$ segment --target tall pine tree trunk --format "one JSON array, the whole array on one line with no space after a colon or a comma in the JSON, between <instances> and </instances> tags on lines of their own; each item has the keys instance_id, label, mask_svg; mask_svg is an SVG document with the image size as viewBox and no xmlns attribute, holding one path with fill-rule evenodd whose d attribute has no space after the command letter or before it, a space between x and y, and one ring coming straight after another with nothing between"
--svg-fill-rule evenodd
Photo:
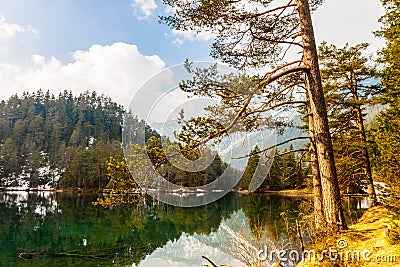
<instances>
[{"instance_id":1,"label":"tall pine tree trunk","mask_svg":"<svg viewBox=\"0 0 400 267\"><path fill-rule=\"evenodd\" d=\"M303 59L304 63L309 69L307 76L309 86L308 91L310 103L310 109L314 124L314 131L316 152L320 174L323 197L324 214L328 229L335 231L341 229L346 229L347 227L344 219L336 170L331 139L329 131L327 115L320 73L318 62L318 58L309 5L308 0L296 0L299 14L302 35L303 51Z\"/></svg>"},{"instance_id":2,"label":"tall pine tree trunk","mask_svg":"<svg viewBox=\"0 0 400 267\"><path fill-rule=\"evenodd\" d=\"M306 94L307 109L308 129L311 141L310 142L310 157L313 181L314 209L314 216L316 228L326 228L326 221L324 216L323 199L321 180L317 157L316 152L314 131L313 123L314 125L313 117L310 111L310 106L308 92ZM309 85L307 82L306 86L308 89Z\"/></svg>"}]
</instances>

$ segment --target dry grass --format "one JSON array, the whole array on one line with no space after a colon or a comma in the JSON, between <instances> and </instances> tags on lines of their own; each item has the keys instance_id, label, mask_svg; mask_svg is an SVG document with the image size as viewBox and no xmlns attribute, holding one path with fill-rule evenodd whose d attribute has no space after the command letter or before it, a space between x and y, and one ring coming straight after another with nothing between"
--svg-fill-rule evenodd
<instances>
[{"instance_id":1,"label":"dry grass","mask_svg":"<svg viewBox=\"0 0 400 267\"><path fill-rule=\"evenodd\" d=\"M303 267L316 266L400 266L400 244L390 244L389 240L391 235L399 230L400 221L396 219L396 214L381 206L368 209L359 221L355 224L349 227L349 230L334 236L327 236L316 239L319 240L316 244L311 245L306 249L314 249L318 254L325 250L333 249L344 252L344 255L349 251L357 251L361 255L360 260L350 258L346 262L346 257L343 256L343 260L331 261L325 257L326 260L322 262L317 261L313 262L305 261L298 265ZM338 239L344 239L347 243L347 247L340 249L336 248ZM371 253L370 256L362 257L362 253L367 250Z\"/></svg>"}]
</instances>

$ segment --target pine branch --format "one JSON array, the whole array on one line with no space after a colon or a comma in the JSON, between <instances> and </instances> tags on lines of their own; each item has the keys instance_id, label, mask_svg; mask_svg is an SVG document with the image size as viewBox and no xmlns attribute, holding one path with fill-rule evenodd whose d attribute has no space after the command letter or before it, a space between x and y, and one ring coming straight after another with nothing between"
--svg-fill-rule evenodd
<instances>
[{"instance_id":1,"label":"pine branch","mask_svg":"<svg viewBox=\"0 0 400 267\"><path fill-rule=\"evenodd\" d=\"M298 6L296 4L292 4L293 0L289 1L287 5L274 8L263 12L252 15L252 17L257 17L265 15L269 13L270 13L284 9L283 10L283 11L287 9L289 7L294 7Z\"/></svg>"},{"instance_id":2,"label":"pine branch","mask_svg":"<svg viewBox=\"0 0 400 267\"><path fill-rule=\"evenodd\" d=\"M279 157L289 154L299 152L307 152L310 150L308 149L294 149L296 150L291 150L287 151L277 154L275 154L275 157Z\"/></svg>"},{"instance_id":3,"label":"pine branch","mask_svg":"<svg viewBox=\"0 0 400 267\"><path fill-rule=\"evenodd\" d=\"M282 65L269 72L268 71L265 75L264 73L263 79L264 79L269 75L273 74L282 69L291 65L298 63L302 63L304 61L302 60L296 60L291 62L290 62Z\"/></svg>"},{"instance_id":4,"label":"pine branch","mask_svg":"<svg viewBox=\"0 0 400 267\"><path fill-rule=\"evenodd\" d=\"M269 147L259 151L254 151L250 154L244 156L233 158L234 159L241 159L249 157L256 154L260 154L272 149L288 143L294 141L299 140L310 139L310 137L305 137L305 136L303 137L298 137L286 140L286 141L280 143ZM299 151L307 151L309 150L299 149Z\"/></svg>"},{"instance_id":5,"label":"pine branch","mask_svg":"<svg viewBox=\"0 0 400 267\"><path fill-rule=\"evenodd\" d=\"M309 71L309 67L302 65L300 66L298 66L286 69L285 70L281 72L264 79L260 81L260 85L264 86L269 84L279 79L280 78L292 73L301 72L305 72Z\"/></svg>"},{"instance_id":6,"label":"pine branch","mask_svg":"<svg viewBox=\"0 0 400 267\"><path fill-rule=\"evenodd\" d=\"M285 101L287 102L283 102L276 104L264 109L257 109L247 113L247 115L253 114L256 113L260 113L268 111L278 107L286 105L299 104L307 104L307 102L305 101Z\"/></svg>"}]
</instances>

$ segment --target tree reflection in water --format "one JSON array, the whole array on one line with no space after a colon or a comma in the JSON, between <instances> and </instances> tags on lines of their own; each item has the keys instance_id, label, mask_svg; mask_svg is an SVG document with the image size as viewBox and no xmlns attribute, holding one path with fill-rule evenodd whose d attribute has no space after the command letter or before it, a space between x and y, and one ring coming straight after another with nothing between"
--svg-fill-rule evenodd
<instances>
[{"instance_id":1,"label":"tree reflection in water","mask_svg":"<svg viewBox=\"0 0 400 267\"><path fill-rule=\"evenodd\" d=\"M229 194L218 201L205 206L193 208L181 208L167 205L148 199L139 205L124 206L108 209L93 206L91 202L96 200L98 195L41 192L36 193L18 192L1 192L0 197L0 266L138 266L143 267L154 266L161 261L166 264L168 259L171 264L175 261L174 266L200 266L204 261L200 256L213 256L220 263L238 263L229 247L232 239L227 228L244 236L250 240L260 235L259 230L262 224L262 235L276 241L286 236L285 219L281 213L287 210L294 212L288 213L287 219L291 225L296 219L298 208L305 198L293 198L278 196Z\"/></svg>"}]
</instances>

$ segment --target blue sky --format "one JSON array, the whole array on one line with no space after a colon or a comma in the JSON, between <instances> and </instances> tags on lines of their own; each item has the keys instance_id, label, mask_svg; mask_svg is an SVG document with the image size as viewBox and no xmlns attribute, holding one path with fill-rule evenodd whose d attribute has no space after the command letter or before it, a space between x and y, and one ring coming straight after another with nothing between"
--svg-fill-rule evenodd
<instances>
[{"instance_id":1,"label":"blue sky","mask_svg":"<svg viewBox=\"0 0 400 267\"><path fill-rule=\"evenodd\" d=\"M165 25L159 24L157 15L165 13L167 6L156 0L25 0L0 0L0 99L7 99L11 94L27 91L34 91L40 88L56 93L67 88L77 93L86 89L95 90L107 94L117 101L127 105L132 94L145 80L166 67L181 63L187 58L193 61L200 60L209 60L209 34L195 35L191 33L176 33ZM347 43L372 42L371 52L380 48L383 42L374 38L371 32L379 28L378 19L384 12L378 0L326 0L324 4L313 16L317 42L324 40L339 45Z\"/></svg>"},{"instance_id":2,"label":"blue sky","mask_svg":"<svg viewBox=\"0 0 400 267\"><path fill-rule=\"evenodd\" d=\"M0 13L11 23L15 23L19 25L29 25L38 32L18 45L16 49L11 49L5 57L12 61L22 62L29 58L29 54L39 54L45 56L54 56L65 62L71 60L71 52L78 50L87 50L92 44L109 45L118 42L138 45L141 53L145 55L159 54L168 65L181 63L184 59L189 57L195 60L208 60L208 45L204 42L194 42L178 45L174 42L177 37L167 26L158 23L158 14L162 13L168 6L156 1L157 10L153 10L151 15L146 16L139 7L135 7L132 0L86 0L82 1L72 0L20 0L6 1L2 0L0 4Z\"/></svg>"}]
</instances>

